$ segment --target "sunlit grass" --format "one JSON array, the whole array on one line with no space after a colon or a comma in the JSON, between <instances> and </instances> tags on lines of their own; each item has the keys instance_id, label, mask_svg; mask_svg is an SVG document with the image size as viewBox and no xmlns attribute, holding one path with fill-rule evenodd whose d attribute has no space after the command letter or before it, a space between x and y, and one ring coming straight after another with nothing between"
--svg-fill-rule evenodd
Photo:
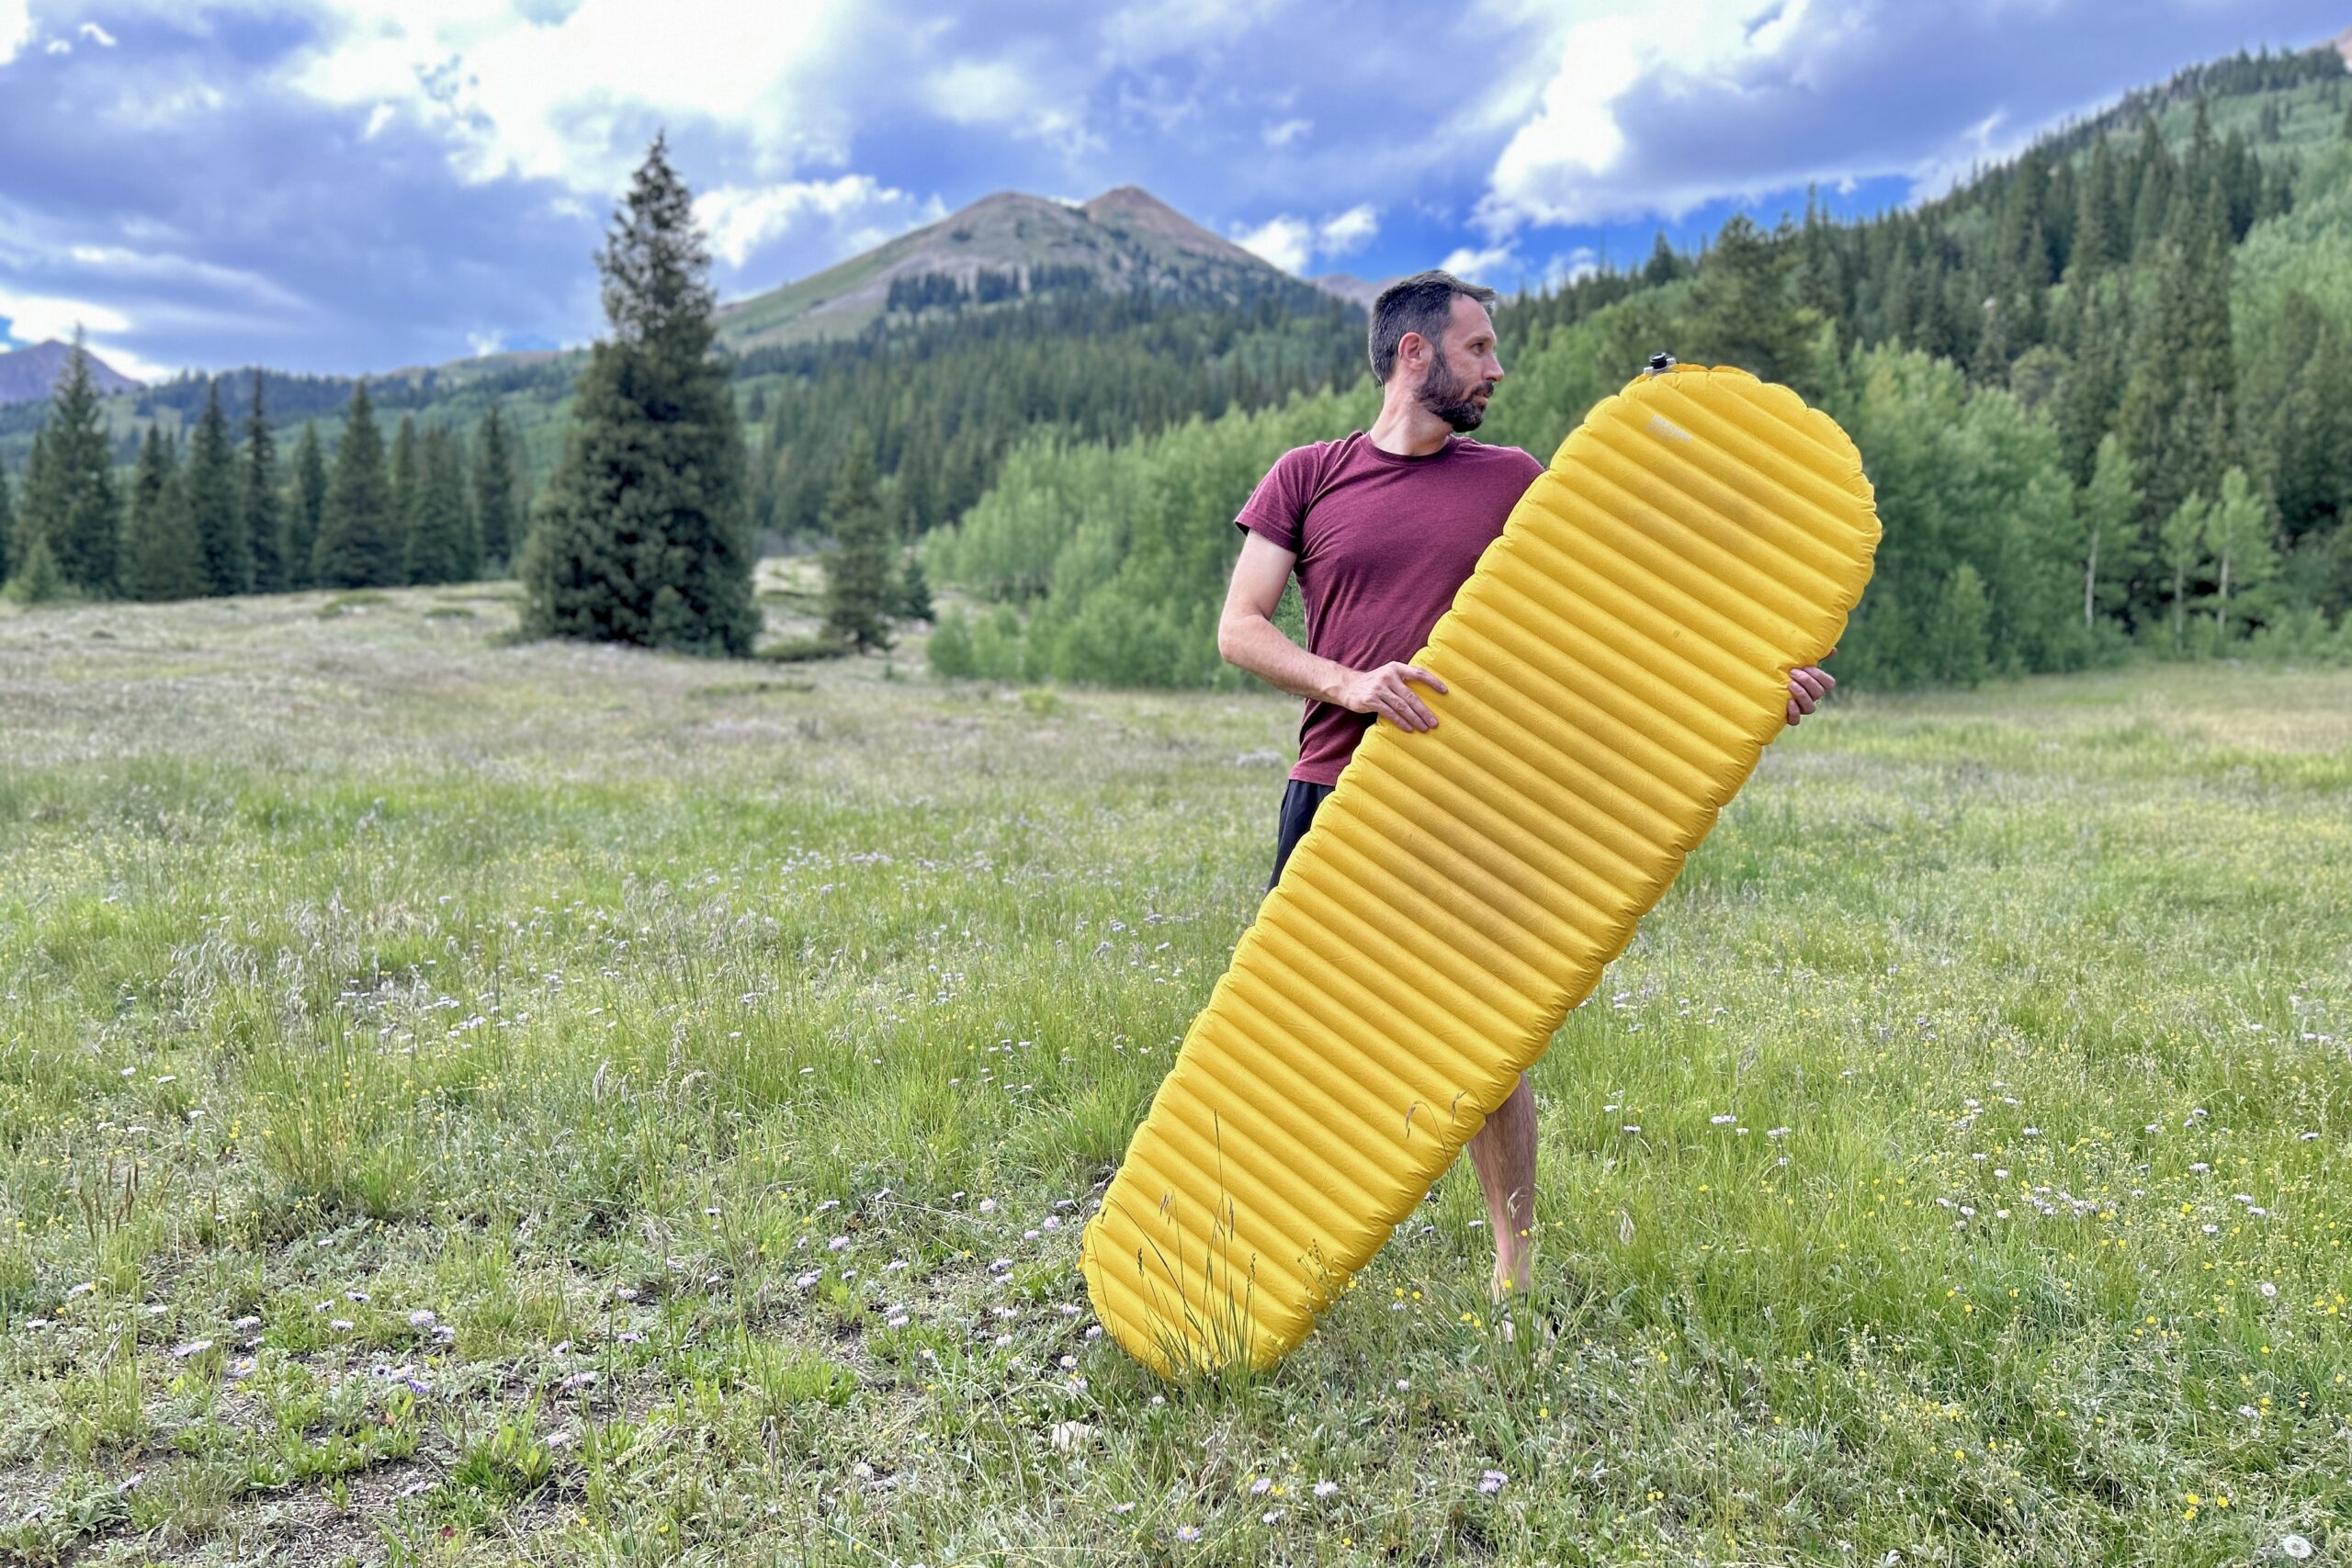
<instances>
[{"instance_id":1,"label":"sunlit grass","mask_svg":"<svg viewBox=\"0 0 2352 1568\"><path fill-rule=\"evenodd\" d=\"M2274 1561L2291 1534L2324 1551L2347 1497L2346 1142L2352 1139L2352 675L2159 668L1910 699L1857 699L1785 738L1534 1074L1543 1131L1539 1299L1495 1321L1476 1182L1451 1174L1295 1358L1270 1376L1167 1390L1094 1336L1074 1264L1084 1214L1260 897L1295 708L1288 699L943 686L915 654L790 670L502 643L513 604L413 592L322 612L328 596L0 617L0 1550L47 1560L521 1562L1409 1561Z\"/></svg>"}]
</instances>

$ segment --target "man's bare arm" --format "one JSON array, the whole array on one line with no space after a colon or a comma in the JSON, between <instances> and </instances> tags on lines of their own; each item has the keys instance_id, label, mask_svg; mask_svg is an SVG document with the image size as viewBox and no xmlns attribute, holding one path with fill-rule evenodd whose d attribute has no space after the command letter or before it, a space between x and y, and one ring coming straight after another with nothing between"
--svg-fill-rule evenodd
<instances>
[{"instance_id":1,"label":"man's bare arm","mask_svg":"<svg viewBox=\"0 0 2352 1568\"><path fill-rule=\"evenodd\" d=\"M1306 651L1273 626L1271 619L1292 573L1295 554L1250 531L1236 566L1218 627L1218 650L1222 659L1293 694L1333 703L1353 712L1373 713L1413 732L1436 728L1437 717L1406 682L1417 679L1442 694L1449 690L1442 680L1415 665L1394 661L1372 671L1358 671Z\"/></svg>"}]
</instances>

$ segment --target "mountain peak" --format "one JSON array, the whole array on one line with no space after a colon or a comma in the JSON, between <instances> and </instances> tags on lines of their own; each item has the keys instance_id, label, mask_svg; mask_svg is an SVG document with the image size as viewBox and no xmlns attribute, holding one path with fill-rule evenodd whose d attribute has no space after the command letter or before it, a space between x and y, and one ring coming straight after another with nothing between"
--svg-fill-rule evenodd
<instances>
[{"instance_id":1,"label":"mountain peak","mask_svg":"<svg viewBox=\"0 0 2352 1568\"><path fill-rule=\"evenodd\" d=\"M59 340L53 339L14 351L0 350L0 405L43 400L50 397L69 366L74 346ZM94 352L89 354L93 382L101 395L140 389L142 384L114 370Z\"/></svg>"},{"instance_id":2,"label":"mountain peak","mask_svg":"<svg viewBox=\"0 0 2352 1568\"><path fill-rule=\"evenodd\" d=\"M733 351L854 334L889 314L893 283L933 275L953 278L968 290L982 273L1024 278L1088 274L1098 288L1145 288L1198 298L1240 299L1274 289L1312 299L1299 281L1181 213L1141 187L1116 186L1080 205L1010 189L986 195L936 223L911 231L820 273L721 308L720 337Z\"/></svg>"},{"instance_id":3,"label":"mountain peak","mask_svg":"<svg viewBox=\"0 0 2352 1568\"><path fill-rule=\"evenodd\" d=\"M1106 191L1089 201L1081 209L1090 220L1107 223L1121 222L1189 249L1200 250L1237 265L1270 265L1193 220L1139 186L1125 185Z\"/></svg>"}]
</instances>

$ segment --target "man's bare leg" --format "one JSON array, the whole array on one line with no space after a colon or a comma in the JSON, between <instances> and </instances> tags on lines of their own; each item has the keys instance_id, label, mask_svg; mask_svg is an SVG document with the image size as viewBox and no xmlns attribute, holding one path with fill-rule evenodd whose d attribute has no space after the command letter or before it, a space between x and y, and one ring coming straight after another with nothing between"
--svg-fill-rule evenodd
<instances>
[{"instance_id":1,"label":"man's bare leg","mask_svg":"<svg viewBox=\"0 0 2352 1568\"><path fill-rule=\"evenodd\" d=\"M1531 1091L1523 1073L1514 1089L1469 1142L1469 1152L1486 1198L1497 1251L1492 1288L1498 1300L1526 1293L1532 1287L1532 1241L1537 1130Z\"/></svg>"}]
</instances>

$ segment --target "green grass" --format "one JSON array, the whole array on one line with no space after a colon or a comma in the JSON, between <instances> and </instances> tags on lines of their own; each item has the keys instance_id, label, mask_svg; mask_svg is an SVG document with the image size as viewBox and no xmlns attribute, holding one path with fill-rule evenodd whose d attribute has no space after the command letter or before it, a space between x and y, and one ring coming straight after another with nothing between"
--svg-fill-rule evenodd
<instances>
[{"instance_id":1,"label":"green grass","mask_svg":"<svg viewBox=\"0 0 2352 1568\"><path fill-rule=\"evenodd\" d=\"M933 681L918 651L802 666L806 677L604 649L506 645L512 605L442 620L421 590L322 620L322 595L0 616L0 1555L32 1562L2269 1562L2347 1512L2346 1156L2352 1121L2352 675L2162 667L1913 699L1856 698L1783 739L1541 1066L1540 1309L1498 1332L1475 1180L1455 1170L1294 1359L1268 1376L1166 1390L1088 1330L1078 1230L1261 893L1295 706L1284 697L1029 691Z\"/></svg>"}]
</instances>

